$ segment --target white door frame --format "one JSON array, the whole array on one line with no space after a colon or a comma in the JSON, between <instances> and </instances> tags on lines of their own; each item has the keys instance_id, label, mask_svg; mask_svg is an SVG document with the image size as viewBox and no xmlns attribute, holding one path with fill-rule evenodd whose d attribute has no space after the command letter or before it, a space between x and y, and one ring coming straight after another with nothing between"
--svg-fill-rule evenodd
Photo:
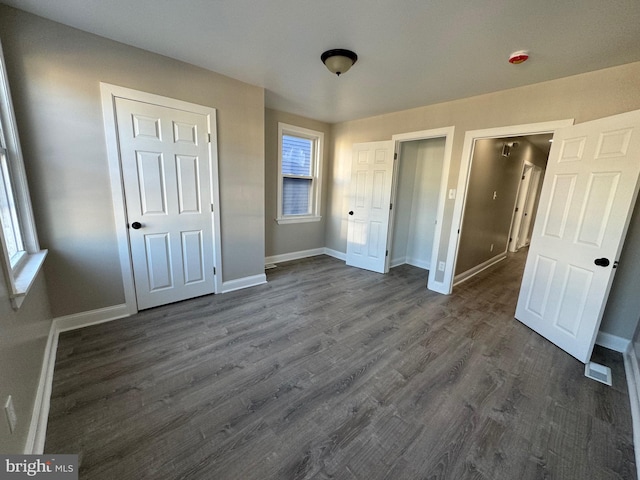
<instances>
[{"instance_id":1,"label":"white door frame","mask_svg":"<svg viewBox=\"0 0 640 480\"><path fill-rule=\"evenodd\" d=\"M573 125L574 119L561 120L537 123L498 127L486 129L466 131L457 186L457 195L455 201L447 255L445 278L451 278L451 290L453 286L453 275L457 261L460 235L463 225L463 215L469 184L469 178L474 148L476 140L484 139L554 133L557 129ZM491 264L479 270L476 274L492 265ZM472 277L468 276L465 280Z\"/></svg>"},{"instance_id":2,"label":"white door frame","mask_svg":"<svg viewBox=\"0 0 640 480\"><path fill-rule=\"evenodd\" d=\"M401 143L438 138L445 138L445 144L438 200L436 223L433 241L432 254L432 264L429 271L427 288L438 293L447 294L451 292L452 277L447 275L446 269L443 281L436 281L437 264L440 245L445 234L442 228L447 195L447 187L451 162L455 126L440 128L393 135L391 140L395 142L394 152L399 158L401 149ZM397 172L398 162L395 162L394 167L392 194L392 203L396 204L396 190L398 178ZM387 244L388 249L393 237L393 223L391 218ZM389 259L387 257L387 271Z\"/></svg>"},{"instance_id":3,"label":"white door frame","mask_svg":"<svg viewBox=\"0 0 640 480\"><path fill-rule=\"evenodd\" d=\"M509 234L510 241L507 245L507 251L513 252L517 252L517 242L523 218L524 210L524 206L526 205L530 187L531 176L528 179L526 189L522 187L527 169L528 167L530 171L529 175L532 175L532 172L535 165L528 160L524 160L521 176L521 180L519 184L515 202L514 211L512 217L511 228Z\"/></svg>"},{"instance_id":4,"label":"white door frame","mask_svg":"<svg viewBox=\"0 0 640 480\"><path fill-rule=\"evenodd\" d=\"M218 169L217 146L217 134L214 122L212 126L211 118L215 120L216 109L212 108L101 82L101 99L107 151L115 225L125 298L126 312L133 315L138 312L128 233L124 191L115 113L115 97L156 104L171 108L207 115L209 133L212 137L209 146L209 155L211 162L211 201L212 207L214 262L216 273L214 277L214 293L222 293L222 268Z\"/></svg>"},{"instance_id":5,"label":"white door frame","mask_svg":"<svg viewBox=\"0 0 640 480\"><path fill-rule=\"evenodd\" d=\"M540 191L541 181L543 181L543 169L537 165L533 165L530 180L528 187L527 197L525 200L525 213L522 217L517 237L516 247L521 248L529 244L526 239L530 237L531 231L534 224L534 217L533 213L537 213L535 206L538 201Z\"/></svg>"}]
</instances>

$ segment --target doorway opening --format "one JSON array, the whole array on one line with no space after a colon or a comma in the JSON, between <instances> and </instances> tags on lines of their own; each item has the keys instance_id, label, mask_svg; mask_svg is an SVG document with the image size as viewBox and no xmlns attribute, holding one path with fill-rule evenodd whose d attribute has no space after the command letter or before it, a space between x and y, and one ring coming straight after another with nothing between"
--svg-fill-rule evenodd
<instances>
[{"instance_id":1,"label":"doorway opening","mask_svg":"<svg viewBox=\"0 0 640 480\"><path fill-rule=\"evenodd\" d=\"M451 161L454 127L445 128L394 135L396 161L394 165L394 180L391 199L396 208L391 209L390 222L391 228L387 245L389 253L387 260L388 266L395 266L406 263L428 270L427 289L447 295L451 291L452 271L446 271L444 262L438 262L441 245L446 244L446 233L442 230L447 193L447 185Z\"/></svg>"},{"instance_id":2,"label":"doorway opening","mask_svg":"<svg viewBox=\"0 0 640 480\"><path fill-rule=\"evenodd\" d=\"M542 166L546 164L551 139L556 129L572 125L573 119L567 120L472 131L468 131L465 136L459 179L448 253L448 262L454 266L453 285L457 285L506 258L514 220L517 197L525 161L528 157L531 163ZM546 149L534 158L530 153Z\"/></svg>"},{"instance_id":3,"label":"doorway opening","mask_svg":"<svg viewBox=\"0 0 640 480\"><path fill-rule=\"evenodd\" d=\"M526 136L487 138L476 140L474 148L466 195L467 200L463 214L463 225L460 236L460 243L454 279L454 284L458 284L494 264L506 258L509 251L514 252L527 245L539 196L540 175L546 167L551 143L552 133Z\"/></svg>"},{"instance_id":4,"label":"doorway opening","mask_svg":"<svg viewBox=\"0 0 640 480\"><path fill-rule=\"evenodd\" d=\"M406 263L426 270L432 269L432 254L437 216L437 210L440 191L440 182L442 171L445 139L441 138L407 141L400 144L396 173L396 189L394 201L391 246L389 250L390 269Z\"/></svg>"}]
</instances>

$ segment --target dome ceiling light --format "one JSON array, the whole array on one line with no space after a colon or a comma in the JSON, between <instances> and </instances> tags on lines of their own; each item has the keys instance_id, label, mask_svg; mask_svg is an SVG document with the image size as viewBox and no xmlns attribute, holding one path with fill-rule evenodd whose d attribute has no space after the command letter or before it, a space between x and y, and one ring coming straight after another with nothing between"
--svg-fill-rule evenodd
<instances>
[{"instance_id":1,"label":"dome ceiling light","mask_svg":"<svg viewBox=\"0 0 640 480\"><path fill-rule=\"evenodd\" d=\"M348 71L354 63L355 64L358 58L355 52L344 49L333 49L324 52L321 56L321 60L330 71L338 76Z\"/></svg>"}]
</instances>

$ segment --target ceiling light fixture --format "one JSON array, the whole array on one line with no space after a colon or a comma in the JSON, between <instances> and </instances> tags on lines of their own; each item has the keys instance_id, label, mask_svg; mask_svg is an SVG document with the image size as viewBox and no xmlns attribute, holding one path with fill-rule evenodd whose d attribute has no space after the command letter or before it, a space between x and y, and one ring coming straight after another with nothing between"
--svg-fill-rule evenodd
<instances>
[{"instance_id":1,"label":"ceiling light fixture","mask_svg":"<svg viewBox=\"0 0 640 480\"><path fill-rule=\"evenodd\" d=\"M338 76L348 71L354 63L355 64L358 58L355 52L344 49L333 49L324 52L321 56L321 60L330 71Z\"/></svg>"}]
</instances>

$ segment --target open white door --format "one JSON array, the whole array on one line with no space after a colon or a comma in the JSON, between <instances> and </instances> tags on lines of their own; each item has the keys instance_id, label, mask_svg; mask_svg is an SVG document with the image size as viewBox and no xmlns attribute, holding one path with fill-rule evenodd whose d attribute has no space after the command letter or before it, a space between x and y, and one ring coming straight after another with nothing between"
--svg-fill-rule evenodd
<instances>
[{"instance_id":1,"label":"open white door","mask_svg":"<svg viewBox=\"0 0 640 480\"><path fill-rule=\"evenodd\" d=\"M347 265L353 266L381 273L385 273L388 269L386 258L390 211L390 202L393 174L394 152L394 141L389 141L354 144L353 151L348 218L347 249L346 261Z\"/></svg>"},{"instance_id":2,"label":"open white door","mask_svg":"<svg viewBox=\"0 0 640 480\"><path fill-rule=\"evenodd\" d=\"M589 361L629 222L638 191L638 176L640 172L640 110L556 130L541 194L537 220L535 224L515 316L519 320L585 364Z\"/></svg>"}]
</instances>

